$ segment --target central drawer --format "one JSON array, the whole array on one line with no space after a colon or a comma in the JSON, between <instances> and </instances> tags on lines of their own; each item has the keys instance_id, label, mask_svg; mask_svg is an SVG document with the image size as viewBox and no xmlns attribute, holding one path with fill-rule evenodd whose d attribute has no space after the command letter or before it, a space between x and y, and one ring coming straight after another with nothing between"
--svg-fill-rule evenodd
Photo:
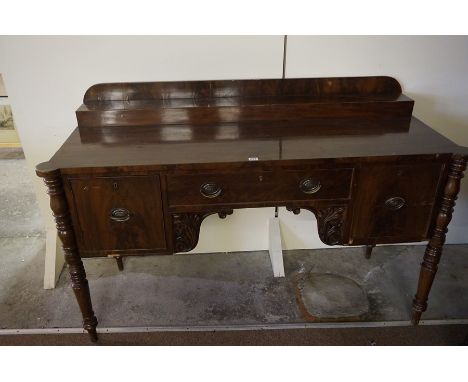
<instances>
[{"instance_id":1,"label":"central drawer","mask_svg":"<svg viewBox=\"0 0 468 382\"><path fill-rule=\"evenodd\" d=\"M334 199L349 199L353 174L353 168L344 168L340 169L327 169L260 171L221 173L202 173L194 175L168 175L167 178L169 206L184 206L226 204L273 203L281 203L293 201Z\"/></svg>"}]
</instances>

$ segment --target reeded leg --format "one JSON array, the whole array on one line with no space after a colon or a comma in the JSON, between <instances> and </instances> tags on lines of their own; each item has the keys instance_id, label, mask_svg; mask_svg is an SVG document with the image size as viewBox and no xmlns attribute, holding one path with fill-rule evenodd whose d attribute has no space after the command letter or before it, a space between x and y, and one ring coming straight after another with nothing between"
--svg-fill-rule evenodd
<instances>
[{"instance_id":1,"label":"reeded leg","mask_svg":"<svg viewBox=\"0 0 468 382\"><path fill-rule=\"evenodd\" d=\"M122 256L117 256L115 257L119 271L123 271L124 269L123 260Z\"/></svg>"},{"instance_id":2,"label":"reeded leg","mask_svg":"<svg viewBox=\"0 0 468 382\"><path fill-rule=\"evenodd\" d=\"M96 327L98 322L93 312L88 283L84 267L77 248L75 236L62 183L61 175L59 170L49 170L43 165L39 165L36 169L36 173L43 178L48 190L50 197L50 204L56 223L58 235L62 242L65 258L70 276L73 289L83 317L83 326L88 332L92 341L97 341Z\"/></svg>"},{"instance_id":3,"label":"reeded leg","mask_svg":"<svg viewBox=\"0 0 468 382\"><path fill-rule=\"evenodd\" d=\"M64 246L65 257L71 280L73 290L81 311L83 318L83 328L88 331L91 341L96 342L98 338L97 336L96 327L98 323L93 311L89 288L84 267L80 257L67 252Z\"/></svg>"},{"instance_id":4,"label":"reeded leg","mask_svg":"<svg viewBox=\"0 0 468 382\"><path fill-rule=\"evenodd\" d=\"M422 314L426 310L428 297L438 266L446 236L448 226L451 220L456 198L460 188L460 184L466 165L466 158L455 154L449 168L448 177L437 218L433 234L426 248L420 272L418 287L417 292L413 301L413 309L412 322L415 326L418 324Z\"/></svg>"},{"instance_id":5,"label":"reeded leg","mask_svg":"<svg viewBox=\"0 0 468 382\"><path fill-rule=\"evenodd\" d=\"M374 247L376 246L374 245L367 245L366 248L365 257L366 259L370 259L371 257L372 252Z\"/></svg>"}]
</instances>

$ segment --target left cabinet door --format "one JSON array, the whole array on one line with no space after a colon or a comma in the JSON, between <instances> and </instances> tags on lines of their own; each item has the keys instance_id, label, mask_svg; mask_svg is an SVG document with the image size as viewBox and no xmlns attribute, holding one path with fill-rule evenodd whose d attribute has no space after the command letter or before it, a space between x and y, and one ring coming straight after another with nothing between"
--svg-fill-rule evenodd
<instances>
[{"instance_id":1,"label":"left cabinet door","mask_svg":"<svg viewBox=\"0 0 468 382\"><path fill-rule=\"evenodd\" d=\"M75 215L80 233L78 233L81 250L87 252L105 251L160 250L166 249L166 244L160 182L159 176L133 176L78 178L70 179Z\"/></svg>"}]
</instances>

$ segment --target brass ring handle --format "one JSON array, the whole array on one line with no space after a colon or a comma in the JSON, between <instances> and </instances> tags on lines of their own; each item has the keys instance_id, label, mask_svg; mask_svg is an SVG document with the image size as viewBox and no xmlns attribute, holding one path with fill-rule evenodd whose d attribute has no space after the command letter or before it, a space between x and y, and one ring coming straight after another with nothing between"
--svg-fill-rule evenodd
<instances>
[{"instance_id":1,"label":"brass ring handle","mask_svg":"<svg viewBox=\"0 0 468 382\"><path fill-rule=\"evenodd\" d=\"M214 198L218 197L221 193L222 191L222 187L216 183L212 182L208 182L201 185L200 190L201 195L207 198Z\"/></svg>"},{"instance_id":2,"label":"brass ring handle","mask_svg":"<svg viewBox=\"0 0 468 382\"><path fill-rule=\"evenodd\" d=\"M406 200L404 198L400 197L391 197L385 201L385 206L389 209L395 211L400 209L406 204Z\"/></svg>"},{"instance_id":3,"label":"brass ring handle","mask_svg":"<svg viewBox=\"0 0 468 382\"><path fill-rule=\"evenodd\" d=\"M124 208L112 208L109 214L110 219L117 222L124 222L129 220L130 218L130 211Z\"/></svg>"},{"instance_id":4,"label":"brass ring handle","mask_svg":"<svg viewBox=\"0 0 468 382\"><path fill-rule=\"evenodd\" d=\"M305 178L307 179L304 179L300 182L299 187L302 192L306 194L313 194L319 191L322 185L321 184L319 180L310 178Z\"/></svg>"}]
</instances>

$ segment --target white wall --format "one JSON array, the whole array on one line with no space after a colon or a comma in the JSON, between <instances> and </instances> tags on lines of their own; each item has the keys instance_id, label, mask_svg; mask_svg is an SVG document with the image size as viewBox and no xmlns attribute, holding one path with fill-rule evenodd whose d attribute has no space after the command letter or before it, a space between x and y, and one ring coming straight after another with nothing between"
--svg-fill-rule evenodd
<instances>
[{"instance_id":1,"label":"white wall","mask_svg":"<svg viewBox=\"0 0 468 382\"><path fill-rule=\"evenodd\" d=\"M283 40L281 36L207 37L0 37L0 71L3 75L10 98L17 126L32 176L35 164L48 159L76 126L74 111L81 103L84 92L90 85L100 82L256 78L280 78L282 71ZM468 108L466 104L468 88L468 39L463 37L311 37L289 36L288 40L286 77L374 75L384 74L396 77L401 83L405 92L416 100L415 114L458 143L468 146ZM204 223L197 252L265 249L267 245L267 218L273 216L273 208L238 211L218 225L217 216L210 216ZM307 211L296 216L281 209L282 233L286 248L310 248L322 246L317 235L313 215ZM449 236L449 242L468 242L468 182L465 182ZM54 229L43 184L37 179L35 184L41 208L47 218L47 227Z\"/></svg>"}]
</instances>

